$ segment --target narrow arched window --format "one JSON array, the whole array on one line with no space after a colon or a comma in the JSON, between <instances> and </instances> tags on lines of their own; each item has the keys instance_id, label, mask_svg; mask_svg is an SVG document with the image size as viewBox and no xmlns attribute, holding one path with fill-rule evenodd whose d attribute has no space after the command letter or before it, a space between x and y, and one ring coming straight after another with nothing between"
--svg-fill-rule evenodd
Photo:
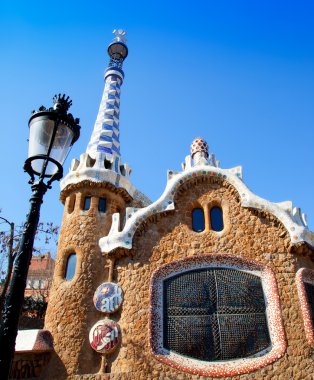
<instances>
[{"instance_id":1,"label":"narrow arched window","mask_svg":"<svg viewBox=\"0 0 314 380\"><path fill-rule=\"evenodd\" d=\"M204 212L202 208L194 208L192 212L192 227L195 232L200 232L204 231L205 227L205 223Z\"/></svg>"},{"instance_id":2,"label":"narrow arched window","mask_svg":"<svg viewBox=\"0 0 314 380\"><path fill-rule=\"evenodd\" d=\"M223 217L223 213L221 208L216 206L214 207L212 207L210 211L210 217L211 229L214 231L222 231L224 228Z\"/></svg>"},{"instance_id":3,"label":"narrow arched window","mask_svg":"<svg viewBox=\"0 0 314 380\"><path fill-rule=\"evenodd\" d=\"M67 261L65 273L65 278L66 280L70 280L74 277L76 269L76 255L77 254L73 253L68 256Z\"/></svg>"},{"instance_id":4,"label":"narrow arched window","mask_svg":"<svg viewBox=\"0 0 314 380\"><path fill-rule=\"evenodd\" d=\"M91 196L86 196L84 199L83 211L84 210L89 210L91 203Z\"/></svg>"},{"instance_id":5,"label":"narrow arched window","mask_svg":"<svg viewBox=\"0 0 314 380\"><path fill-rule=\"evenodd\" d=\"M106 198L99 198L98 209L99 212L105 213L106 211Z\"/></svg>"}]
</instances>

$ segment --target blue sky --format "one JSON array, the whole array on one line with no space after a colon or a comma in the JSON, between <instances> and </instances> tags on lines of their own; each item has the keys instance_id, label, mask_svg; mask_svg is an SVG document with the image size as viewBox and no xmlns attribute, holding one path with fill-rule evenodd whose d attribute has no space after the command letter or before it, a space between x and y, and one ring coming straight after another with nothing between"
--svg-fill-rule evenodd
<instances>
[{"instance_id":1,"label":"blue sky","mask_svg":"<svg viewBox=\"0 0 314 380\"><path fill-rule=\"evenodd\" d=\"M30 195L27 175L23 173L22 167L27 154L28 122L30 111L42 105L50 106L55 93L64 92L73 99L72 113L81 119L82 133L65 164L66 173L72 158L77 158L86 148L97 113L103 89L103 73L108 63L107 46L113 37L112 29L123 28L127 30L129 55L124 65L125 77L121 97L120 137L122 160L133 167L132 182L153 200L157 199L165 187L167 169L179 170L193 139L197 136L204 137L224 169L242 164L246 183L257 195L275 202L290 200L308 214L309 229L314 229L314 157L313 153L314 97L314 4L309 1L160 1L156 2L138 1L62 1L47 2L3 0L0 6L1 82L0 99L1 151L2 172L1 201L2 215L18 223L24 220ZM42 209L41 220L61 223L63 207L59 201L59 186L56 182L46 195Z\"/></svg>"}]
</instances>

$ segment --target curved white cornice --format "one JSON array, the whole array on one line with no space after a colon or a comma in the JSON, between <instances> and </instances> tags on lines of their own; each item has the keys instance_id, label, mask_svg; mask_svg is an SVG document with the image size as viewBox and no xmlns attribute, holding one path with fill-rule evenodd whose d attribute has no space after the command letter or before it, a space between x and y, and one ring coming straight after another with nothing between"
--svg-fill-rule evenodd
<instances>
[{"instance_id":1,"label":"curved white cornice","mask_svg":"<svg viewBox=\"0 0 314 380\"><path fill-rule=\"evenodd\" d=\"M89 180L93 182L107 182L118 188L124 188L132 198L135 196L136 188L131 184L130 179L131 168L126 164L120 164L120 157L116 157L110 161L107 158L106 153L100 152L96 152L95 158L92 158L88 153L84 153L80 156L80 160L74 159L71 164L70 170L69 172L60 183L61 191L71 184L76 184L85 180Z\"/></svg>"},{"instance_id":2,"label":"curved white cornice","mask_svg":"<svg viewBox=\"0 0 314 380\"><path fill-rule=\"evenodd\" d=\"M120 247L131 249L134 235L139 225L148 218L155 214L175 209L174 202L174 198L178 188L187 181L195 177L208 176L221 178L231 184L238 192L241 199L241 203L242 207L252 208L264 211L273 215L284 225L290 236L292 244L303 242L307 242L309 245L314 246L314 233L309 230L305 223L305 219L301 214L299 209L292 210L292 202L273 203L253 194L239 177L241 172L240 168L222 169L209 165L202 166L192 167L180 173L169 172L167 185L164 192L158 200L146 207L141 209L127 208L126 213L126 222L122 231L119 231L120 222L120 218L119 214L114 214L111 230L107 236L100 239L99 244L102 252L108 253L114 249Z\"/></svg>"}]
</instances>

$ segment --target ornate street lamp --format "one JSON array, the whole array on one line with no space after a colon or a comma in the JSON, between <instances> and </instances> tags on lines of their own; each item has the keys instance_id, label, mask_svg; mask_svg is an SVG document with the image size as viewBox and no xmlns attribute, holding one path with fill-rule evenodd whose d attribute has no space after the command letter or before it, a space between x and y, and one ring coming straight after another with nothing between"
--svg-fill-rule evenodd
<instances>
[{"instance_id":1,"label":"ornate street lamp","mask_svg":"<svg viewBox=\"0 0 314 380\"><path fill-rule=\"evenodd\" d=\"M67 156L72 145L79 137L80 132L79 119L74 119L72 115L67 112L72 103L69 97L58 95L53 98L54 106L48 109L42 106L37 111L33 111L29 121L29 153L23 169L31 176L30 182L33 194L30 199L30 210L26 218L23 234L21 238L19 250L15 261L13 273L5 303L0 329L0 369L1 379L9 378L9 373L14 354L16 336L17 336L19 318L23 303L29 264L31 259L34 239L39 220L40 210L44 195L53 181L61 179L63 174L62 164Z\"/></svg>"}]
</instances>

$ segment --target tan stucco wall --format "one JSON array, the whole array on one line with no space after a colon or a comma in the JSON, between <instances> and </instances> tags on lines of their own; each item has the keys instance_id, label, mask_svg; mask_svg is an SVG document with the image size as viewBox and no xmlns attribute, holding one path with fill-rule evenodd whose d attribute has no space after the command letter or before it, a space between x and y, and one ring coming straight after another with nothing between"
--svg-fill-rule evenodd
<instances>
[{"instance_id":1,"label":"tan stucco wall","mask_svg":"<svg viewBox=\"0 0 314 380\"><path fill-rule=\"evenodd\" d=\"M94 307L92 299L95 289L107 276L106 260L102 256L98 244L98 239L109 232L113 213L123 210L125 206L124 201L120 195L116 195L104 188L95 188L92 186L79 189L66 198L64 213L59 240L54 279L44 325L53 334L55 352L49 365L46 370L44 378L51 379L66 378L67 374L76 373L92 373L98 371L100 358L93 351L90 347L88 337L89 328L99 319L99 314ZM68 255L74 252L77 256L76 273L74 278L70 281L65 281L64 276ZM107 199L107 213L99 213L98 208L98 197L103 197ZM88 194L92 196L90 210L82 211L84 199ZM68 204L74 193L76 197L74 211L68 214Z\"/></svg>"},{"instance_id":2,"label":"tan stucco wall","mask_svg":"<svg viewBox=\"0 0 314 380\"><path fill-rule=\"evenodd\" d=\"M117 262L115 281L121 285L125 293L123 308L119 322L122 332L122 346L111 367L111 373L134 371L133 379L160 379L164 378L177 379L192 379L203 378L200 376L181 373L155 360L150 353L149 340L149 289L152 273L163 264L186 257L206 253L228 253L255 260L269 266L274 270L278 284L283 318L288 344L287 353L275 363L253 373L233 377L233 379L313 379L313 358L305 338L303 322L295 282L295 274L300 265L314 266L309 260L289 253L290 239L284 228L269 215L260 215L255 211L241 207L238 196L233 188L206 183L201 183L189 188L176 198L176 210L170 215L164 216L156 223L149 223L142 235L135 238L133 251L134 257L121 259ZM225 215L225 229L221 232L206 231L202 233L193 232L191 228L191 209L198 204L206 207L216 204L221 204Z\"/></svg>"},{"instance_id":3,"label":"tan stucco wall","mask_svg":"<svg viewBox=\"0 0 314 380\"><path fill-rule=\"evenodd\" d=\"M175 199L176 209L163 215L157 215L144 226L140 226L133 242L133 249L129 251L116 250L111 256L117 256L113 280L122 286L124 293L124 300L121 311L110 317L120 323L122 339L121 345L117 352L108 357L108 369L111 373L97 378L110 379L201 379L205 377L183 373L159 362L151 355L149 343L149 319L150 305L149 290L152 273L163 264L194 255L220 253L239 255L247 259L256 260L272 268L277 279L283 320L288 346L286 352L282 358L260 370L239 376L228 377L228 379L304 379L308 380L313 378L313 353L306 341L303 323L295 281L295 272L302 266L314 268L313 262L306 256L308 250L301 246L298 252L292 253L289 236L282 225L270 215L241 207L238 195L234 188L226 183L221 183L204 182L185 184ZM66 378L66 372L76 374L92 374L98 371L100 364L100 356L89 347L88 334L91 327L97 320L103 318L103 314L95 310L92 299L95 290L100 283L107 280L108 273L104 270L105 264L98 247L97 240L109 231L110 212L100 220L94 212L84 215L76 209L71 216L64 215L54 285L47 314L46 327L53 333L57 355L51 363L50 368L55 377L45 377L56 379L59 371L59 378ZM221 204L224 212L225 229L219 233L207 230L199 234L191 230L191 210L199 204L206 209L212 205ZM59 278L63 268L63 255L67 248L76 247L76 252L81 258L81 269L73 281L66 283ZM74 379L96 379L95 375L69 376ZM117 258L126 253L128 257ZM60 371L65 366L68 371ZM303 252L302 258L299 252Z\"/></svg>"}]
</instances>

